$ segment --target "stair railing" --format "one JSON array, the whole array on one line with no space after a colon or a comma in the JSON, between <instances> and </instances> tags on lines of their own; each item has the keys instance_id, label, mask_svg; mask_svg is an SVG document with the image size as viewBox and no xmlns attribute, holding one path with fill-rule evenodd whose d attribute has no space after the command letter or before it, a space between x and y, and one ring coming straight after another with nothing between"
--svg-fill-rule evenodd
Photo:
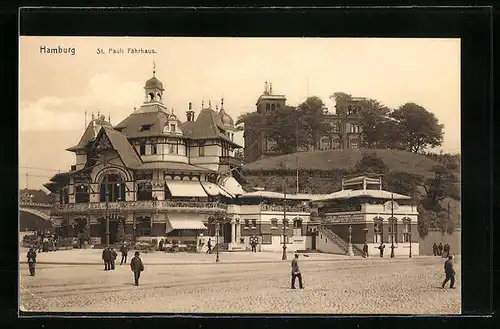
<instances>
[{"instance_id":1,"label":"stair railing","mask_svg":"<svg viewBox=\"0 0 500 329\"><path fill-rule=\"evenodd\" d=\"M341 248L344 252L348 253L349 248L349 244L328 228L324 225L322 224L318 224L318 230L329 238ZM354 253L362 256L362 251L357 247L354 245L352 245Z\"/></svg>"}]
</instances>

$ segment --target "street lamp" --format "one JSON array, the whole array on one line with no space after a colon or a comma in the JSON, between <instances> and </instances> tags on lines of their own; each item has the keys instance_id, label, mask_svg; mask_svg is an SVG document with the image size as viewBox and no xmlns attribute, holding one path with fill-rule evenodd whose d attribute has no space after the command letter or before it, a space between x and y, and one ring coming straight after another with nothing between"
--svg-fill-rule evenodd
<instances>
[{"instance_id":1,"label":"street lamp","mask_svg":"<svg viewBox=\"0 0 500 329\"><path fill-rule=\"evenodd\" d=\"M393 214L394 206L393 194L391 192L391 224L390 222L391 228L391 251L390 258L394 258L394 222L394 218Z\"/></svg>"},{"instance_id":2,"label":"street lamp","mask_svg":"<svg viewBox=\"0 0 500 329\"><path fill-rule=\"evenodd\" d=\"M349 236L348 251L348 255L350 256L354 256L352 245L352 227L350 224L348 228Z\"/></svg>"},{"instance_id":3,"label":"street lamp","mask_svg":"<svg viewBox=\"0 0 500 329\"><path fill-rule=\"evenodd\" d=\"M284 184L283 188L284 192L283 207L284 211L283 226L283 245L282 247L283 251L282 256L282 260L287 260L286 249L286 230L285 225L287 220L286 219L286 187Z\"/></svg>"},{"instance_id":4,"label":"street lamp","mask_svg":"<svg viewBox=\"0 0 500 329\"><path fill-rule=\"evenodd\" d=\"M408 227L409 235L410 248L409 253L409 258L412 258L412 242L411 225L411 220L409 223L409 229Z\"/></svg>"},{"instance_id":5,"label":"street lamp","mask_svg":"<svg viewBox=\"0 0 500 329\"><path fill-rule=\"evenodd\" d=\"M220 223L218 219L216 219L216 252L216 262L217 262L221 261L219 259L219 237Z\"/></svg>"}]
</instances>

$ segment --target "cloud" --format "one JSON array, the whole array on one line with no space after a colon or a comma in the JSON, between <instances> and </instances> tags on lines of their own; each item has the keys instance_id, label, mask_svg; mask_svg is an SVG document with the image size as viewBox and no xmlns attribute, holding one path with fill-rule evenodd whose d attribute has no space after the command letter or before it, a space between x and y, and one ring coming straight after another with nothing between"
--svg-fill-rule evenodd
<instances>
[{"instance_id":1,"label":"cloud","mask_svg":"<svg viewBox=\"0 0 500 329\"><path fill-rule=\"evenodd\" d=\"M122 81L112 76L105 74L95 74L89 81L87 86L83 89L80 95L65 98L49 96L43 97L33 102L21 102L20 119L20 131L63 131L79 129L83 128L85 120L85 111L87 111L89 120L92 112L97 113L98 111L107 116L110 115L115 118L123 119L126 115L130 114L133 107L141 104L143 100L143 86L137 82Z\"/></svg>"}]
</instances>

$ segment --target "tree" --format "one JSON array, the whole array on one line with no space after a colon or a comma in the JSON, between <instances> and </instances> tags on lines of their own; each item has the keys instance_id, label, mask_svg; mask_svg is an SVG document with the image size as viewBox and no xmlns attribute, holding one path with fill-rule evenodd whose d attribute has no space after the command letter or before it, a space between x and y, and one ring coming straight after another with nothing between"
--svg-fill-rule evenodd
<instances>
[{"instance_id":1,"label":"tree","mask_svg":"<svg viewBox=\"0 0 500 329\"><path fill-rule=\"evenodd\" d=\"M425 189L426 197L423 203L427 209L431 209L437 211L441 210L440 202L442 201L452 193L455 187L456 178L452 170L444 166L440 165L436 165L430 170L434 173L434 177L427 179L424 184L420 185Z\"/></svg>"},{"instance_id":2,"label":"tree","mask_svg":"<svg viewBox=\"0 0 500 329\"><path fill-rule=\"evenodd\" d=\"M417 201L418 187L423 183L423 177L417 174L413 174L405 172L392 172L385 177L386 189L393 192L409 196L411 196L413 200Z\"/></svg>"},{"instance_id":3,"label":"tree","mask_svg":"<svg viewBox=\"0 0 500 329\"><path fill-rule=\"evenodd\" d=\"M298 106L299 121L299 128L300 134L303 134L303 137L307 143L307 145L311 145L315 150L316 143L321 135L321 133L325 131L325 127L323 117L325 110L325 105L321 99L317 96L308 97L305 101Z\"/></svg>"},{"instance_id":4,"label":"tree","mask_svg":"<svg viewBox=\"0 0 500 329\"><path fill-rule=\"evenodd\" d=\"M390 114L393 119L397 121L399 127L398 132L400 136L400 140L405 149L411 152L417 153L428 147L436 147L441 145L443 140L443 125L438 123L438 120L434 114L429 112L421 106L414 103L406 103Z\"/></svg>"},{"instance_id":5,"label":"tree","mask_svg":"<svg viewBox=\"0 0 500 329\"><path fill-rule=\"evenodd\" d=\"M117 240L120 242L124 242L126 238L124 227L124 225L123 220L119 220L118 224L117 233Z\"/></svg>"},{"instance_id":6,"label":"tree","mask_svg":"<svg viewBox=\"0 0 500 329\"><path fill-rule=\"evenodd\" d=\"M238 148L240 149L236 149L234 153L234 158L241 161L242 163L244 160L244 152L243 148Z\"/></svg>"},{"instance_id":7,"label":"tree","mask_svg":"<svg viewBox=\"0 0 500 329\"><path fill-rule=\"evenodd\" d=\"M266 131L266 136L275 142L274 151L279 151L279 153L286 154L295 153L297 150L297 140L298 138L299 147L308 145L309 141L303 132L298 131L299 112L293 107L286 107L274 109L274 111L267 115L266 120L267 124Z\"/></svg>"},{"instance_id":8,"label":"tree","mask_svg":"<svg viewBox=\"0 0 500 329\"><path fill-rule=\"evenodd\" d=\"M360 160L356 163L355 168L356 173L367 173L384 174L388 173L389 169L382 159L375 153L371 153L365 152Z\"/></svg>"}]
</instances>

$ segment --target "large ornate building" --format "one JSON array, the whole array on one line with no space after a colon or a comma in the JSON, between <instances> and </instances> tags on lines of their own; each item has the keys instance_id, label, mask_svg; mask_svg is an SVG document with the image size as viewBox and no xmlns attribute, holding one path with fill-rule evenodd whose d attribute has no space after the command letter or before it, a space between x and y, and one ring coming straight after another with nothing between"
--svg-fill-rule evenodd
<instances>
[{"instance_id":1,"label":"large ornate building","mask_svg":"<svg viewBox=\"0 0 500 329\"><path fill-rule=\"evenodd\" d=\"M344 100L335 105L336 111L335 113L324 112L323 119L325 128L316 143L308 148L299 149L299 152L313 149L320 150L351 148L359 148L362 140L362 132L360 124L360 115L362 111L361 103L366 98L358 98L354 97L348 101ZM265 124L255 127L246 124L244 135L245 145L244 154L245 162L252 162L264 158L281 154L274 147L274 142L266 136L266 129ZM286 99L285 95L278 95L273 93L272 85L266 82L263 94L258 99L256 105L256 110L258 114L264 116L262 122L265 122L265 116L278 108L286 106Z\"/></svg>"},{"instance_id":2,"label":"large ornate building","mask_svg":"<svg viewBox=\"0 0 500 329\"><path fill-rule=\"evenodd\" d=\"M258 236L263 250L279 249L284 225L291 251L305 248L309 208L303 202L309 200L309 196L291 196L287 204L288 216L283 221L283 195L266 192L245 191L232 174L234 168L241 164L234 158L234 150L241 147L234 142L234 120L225 112L223 99L219 111L212 110L210 102L208 107L203 107L197 116L190 102L186 115L186 122L181 122L178 117L168 110L163 101L165 89L153 71L153 77L145 83L145 102L114 127L104 116L93 117L78 143L66 150L75 153L76 160L70 171L57 174L45 186L57 197L54 212L62 219L56 224L62 236L75 236L87 230L94 244L116 243L118 239L119 224L124 228L124 232L136 239L151 239L155 237L174 237L178 239L192 239L200 236L211 237L215 235L216 227L220 228L221 242L227 244L229 249L244 249L248 247L250 237ZM216 226L216 220L222 220L224 224Z\"/></svg>"}]
</instances>

